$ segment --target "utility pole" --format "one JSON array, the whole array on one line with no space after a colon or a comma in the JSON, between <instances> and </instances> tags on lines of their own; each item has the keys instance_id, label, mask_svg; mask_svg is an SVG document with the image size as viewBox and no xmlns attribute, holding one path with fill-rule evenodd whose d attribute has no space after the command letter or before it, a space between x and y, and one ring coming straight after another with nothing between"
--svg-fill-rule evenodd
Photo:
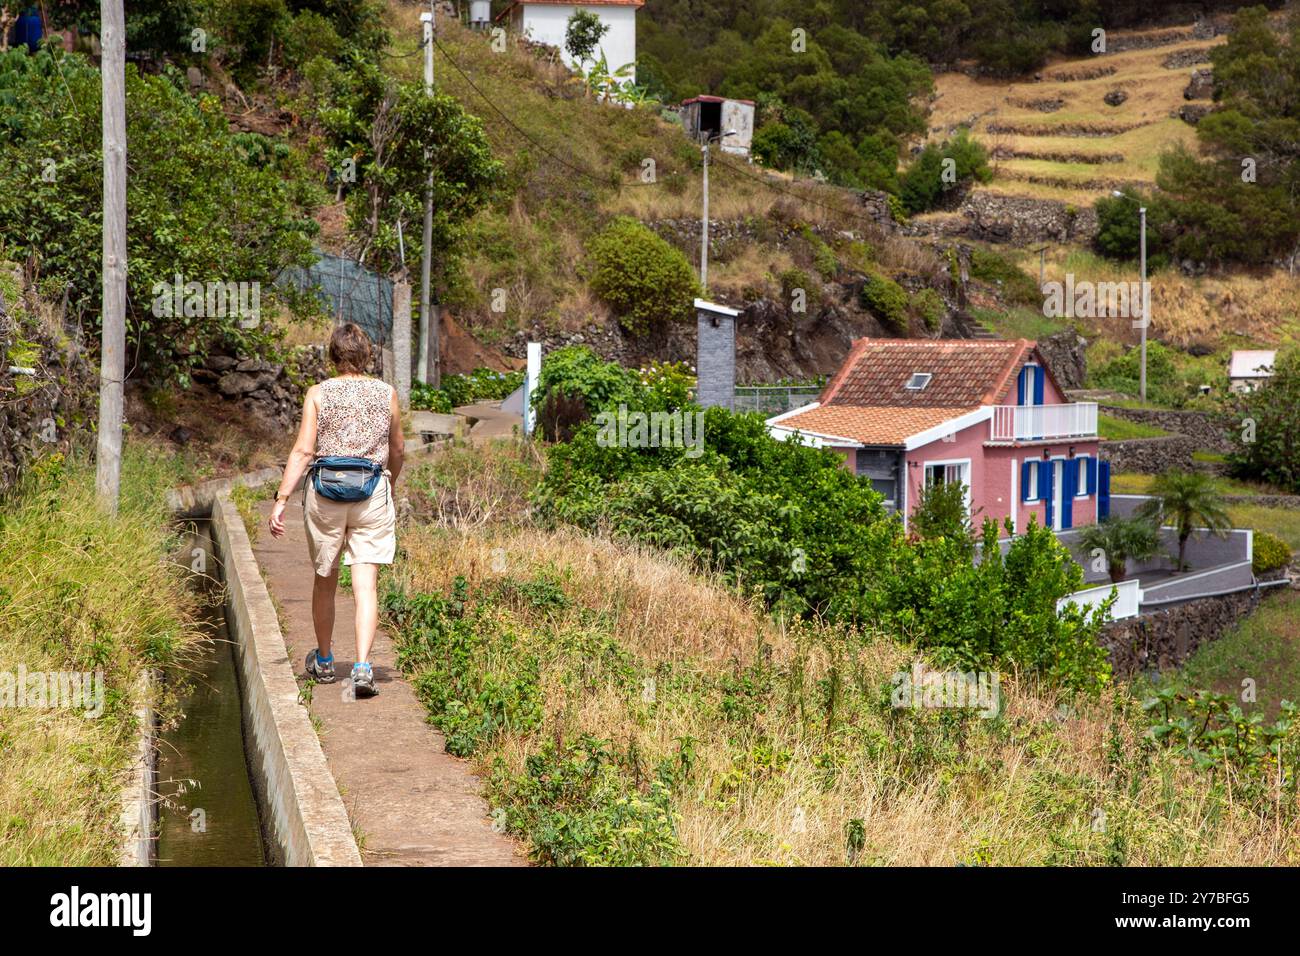
<instances>
[{"instance_id":1,"label":"utility pole","mask_svg":"<svg viewBox=\"0 0 1300 956\"><path fill-rule=\"evenodd\" d=\"M709 138L706 133L702 141L703 177L702 181L703 191L702 226L700 264L700 281L703 292L707 297L708 275L709 219L709 182L708 178L709 162Z\"/></svg>"},{"instance_id":2,"label":"utility pole","mask_svg":"<svg viewBox=\"0 0 1300 956\"><path fill-rule=\"evenodd\" d=\"M1146 207L1140 207L1140 258L1142 313L1140 351L1140 401L1145 404L1147 396L1147 340L1149 320L1149 290L1147 281L1146 248Z\"/></svg>"},{"instance_id":3,"label":"utility pole","mask_svg":"<svg viewBox=\"0 0 1300 956\"><path fill-rule=\"evenodd\" d=\"M424 205L422 244L420 318L420 342L417 378L422 383L428 383L437 388L440 384L439 331L431 316L432 177L431 168L427 177ZM420 14L424 51L424 81L426 94L432 97L434 90L434 71L433 48L436 0L430 0L430 10Z\"/></svg>"},{"instance_id":4,"label":"utility pole","mask_svg":"<svg viewBox=\"0 0 1300 956\"><path fill-rule=\"evenodd\" d=\"M126 131L124 81L125 39L123 0L101 0L101 52L103 184L102 317L100 402L97 441L96 491L99 502L114 516L117 512L120 489L125 361L126 237Z\"/></svg>"}]
</instances>

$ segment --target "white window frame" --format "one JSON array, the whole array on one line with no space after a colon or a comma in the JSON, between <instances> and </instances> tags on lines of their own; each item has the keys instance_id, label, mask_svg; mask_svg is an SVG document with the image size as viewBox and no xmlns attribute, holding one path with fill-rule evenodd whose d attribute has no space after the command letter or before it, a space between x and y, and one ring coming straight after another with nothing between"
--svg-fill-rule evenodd
<instances>
[{"instance_id":1,"label":"white window frame","mask_svg":"<svg viewBox=\"0 0 1300 956\"><path fill-rule=\"evenodd\" d=\"M921 470L922 486L923 490L928 480L928 470L933 467L960 466L962 470L960 480L965 489L964 500L967 516L971 515L973 493L972 480L972 458L962 459L923 460Z\"/></svg>"},{"instance_id":2,"label":"white window frame","mask_svg":"<svg viewBox=\"0 0 1300 956\"><path fill-rule=\"evenodd\" d=\"M1086 454L1076 456L1076 486L1074 498L1086 498L1089 496L1088 487L1088 463L1093 456Z\"/></svg>"},{"instance_id":3,"label":"white window frame","mask_svg":"<svg viewBox=\"0 0 1300 956\"><path fill-rule=\"evenodd\" d=\"M1040 458L1025 459L1031 467L1029 476L1028 487L1029 494L1024 503L1030 503L1042 501L1039 494L1039 469L1043 460Z\"/></svg>"}]
</instances>

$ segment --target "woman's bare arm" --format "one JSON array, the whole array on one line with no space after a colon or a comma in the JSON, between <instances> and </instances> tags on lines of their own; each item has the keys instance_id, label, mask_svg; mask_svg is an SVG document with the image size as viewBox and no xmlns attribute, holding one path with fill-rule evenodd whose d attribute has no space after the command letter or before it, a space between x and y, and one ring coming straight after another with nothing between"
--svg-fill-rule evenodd
<instances>
[{"instance_id":1,"label":"woman's bare arm","mask_svg":"<svg viewBox=\"0 0 1300 956\"><path fill-rule=\"evenodd\" d=\"M391 394L390 401L391 420L389 430L389 443L388 466L392 481L395 485L404 463L404 454L405 442L401 417L401 412L395 389Z\"/></svg>"},{"instance_id":2,"label":"woman's bare arm","mask_svg":"<svg viewBox=\"0 0 1300 956\"><path fill-rule=\"evenodd\" d=\"M296 489L314 458L317 434L317 401L319 386L313 386L308 390L304 403L302 418L297 438L287 461L283 478L277 497L287 497Z\"/></svg>"}]
</instances>

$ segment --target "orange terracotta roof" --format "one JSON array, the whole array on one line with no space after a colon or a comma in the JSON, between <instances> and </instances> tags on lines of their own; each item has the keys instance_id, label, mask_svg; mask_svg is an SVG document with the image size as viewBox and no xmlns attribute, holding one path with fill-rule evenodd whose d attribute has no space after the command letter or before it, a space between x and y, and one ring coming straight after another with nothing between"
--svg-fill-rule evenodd
<instances>
[{"instance_id":1,"label":"orange terracotta roof","mask_svg":"<svg viewBox=\"0 0 1300 956\"><path fill-rule=\"evenodd\" d=\"M874 339L866 338L856 341L840 369L824 389L820 399L823 406L966 409L998 402L1013 382L1017 369L1036 345L1028 340L982 340ZM913 391L904 387L915 372L929 372L932 377L925 389Z\"/></svg>"},{"instance_id":2,"label":"orange terracotta roof","mask_svg":"<svg viewBox=\"0 0 1300 956\"><path fill-rule=\"evenodd\" d=\"M819 407L783 418L773 423L775 427L844 438L868 445L902 445L907 438L974 410L977 406L963 408L935 407L856 406L839 404Z\"/></svg>"}]
</instances>

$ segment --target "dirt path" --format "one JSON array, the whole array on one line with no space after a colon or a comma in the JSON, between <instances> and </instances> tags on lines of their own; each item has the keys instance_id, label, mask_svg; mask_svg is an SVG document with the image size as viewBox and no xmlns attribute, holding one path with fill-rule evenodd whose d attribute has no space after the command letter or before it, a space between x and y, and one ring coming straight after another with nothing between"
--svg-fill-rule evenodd
<instances>
[{"instance_id":1,"label":"dirt path","mask_svg":"<svg viewBox=\"0 0 1300 956\"><path fill-rule=\"evenodd\" d=\"M311 706L327 760L356 831L367 866L505 866L526 864L515 842L492 829L486 802L479 796L481 785L465 761L446 754L444 737L425 721L426 711L397 669L392 641L381 629L371 655L379 696L363 700L348 699L344 678L350 671L355 651L352 598L341 589L337 601L334 646L338 683L315 686ZM263 525L254 549L271 592L281 608L287 643L296 672L301 673L307 650L315 646L311 620L312 576L301 518L301 495L294 495L286 516L287 534L277 542L264 528L272 503L261 503Z\"/></svg>"}]
</instances>

